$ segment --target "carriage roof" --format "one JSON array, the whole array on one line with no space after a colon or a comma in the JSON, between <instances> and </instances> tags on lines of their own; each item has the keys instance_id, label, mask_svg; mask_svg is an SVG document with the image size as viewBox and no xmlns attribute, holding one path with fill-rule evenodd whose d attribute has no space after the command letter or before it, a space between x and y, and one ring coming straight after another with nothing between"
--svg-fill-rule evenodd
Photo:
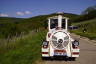
<instances>
[{"instance_id":1,"label":"carriage roof","mask_svg":"<svg viewBox=\"0 0 96 64\"><path fill-rule=\"evenodd\" d=\"M49 17L48 19L58 19L58 16L51 16L53 17ZM64 19L70 19L67 17L63 17L61 14L63 20Z\"/></svg>"}]
</instances>

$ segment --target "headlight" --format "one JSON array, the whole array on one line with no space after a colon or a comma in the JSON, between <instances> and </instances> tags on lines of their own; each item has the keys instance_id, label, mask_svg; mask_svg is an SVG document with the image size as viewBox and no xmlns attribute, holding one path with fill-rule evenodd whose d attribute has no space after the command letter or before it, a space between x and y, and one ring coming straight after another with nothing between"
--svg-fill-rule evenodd
<instances>
[{"instance_id":1,"label":"headlight","mask_svg":"<svg viewBox=\"0 0 96 64\"><path fill-rule=\"evenodd\" d=\"M48 43L50 42L44 41L43 44L43 48L48 48Z\"/></svg>"},{"instance_id":2,"label":"headlight","mask_svg":"<svg viewBox=\"0 0 96 64\"><path fill-rule=\"evenodd\" d=\"M79 41L75 40L73 41L73 45L78 46L79 45Z\"/></svg>"}]
</instances>

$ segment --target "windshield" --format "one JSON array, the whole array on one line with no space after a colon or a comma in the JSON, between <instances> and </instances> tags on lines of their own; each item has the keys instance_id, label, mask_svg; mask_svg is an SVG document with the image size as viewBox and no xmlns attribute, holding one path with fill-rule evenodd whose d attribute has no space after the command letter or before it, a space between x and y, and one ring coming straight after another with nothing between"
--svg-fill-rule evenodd
<instances>
[{"instance_id":1,"label":"windshield","mask_svg":"<svg viewBox=\"0 0 96 64\"><path fill-rule=\"evenodd\" d=\"M65 19L62 19L62 28L66 29L65 28Z\"/></svg>"},{"instance_id":2,"label":"windshield","mask_svg":"<svg viewBox=\"0 0 96 64\"><path fill-rule=\"evenodd\" d=\"M58 19L51 19L50 26L51 29L58 27Z\"/></svg>"}]
</instances>

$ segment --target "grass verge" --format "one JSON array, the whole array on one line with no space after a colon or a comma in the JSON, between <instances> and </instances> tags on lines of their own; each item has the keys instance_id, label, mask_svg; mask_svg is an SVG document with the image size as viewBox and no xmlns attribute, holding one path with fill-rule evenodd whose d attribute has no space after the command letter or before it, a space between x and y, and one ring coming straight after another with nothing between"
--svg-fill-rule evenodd
<instances>
[{"instance_id":1,"label":"grass verge","mask_svg":"<svg viewBox=\"0 0 96 64\"><path fill-rule=\"evenodd\" d=\"M23 36L23 37L18 39L17 37L15 41L13 41L5 42L7 43L6 47L4 44L4 48L3 46L1 47L0 48L0 64L35 64L36 61L37 63L38 59L40 62L41 56L41 49L42 39L45 38L46 32L47 31L41 31L37 33L33 32L27 35Z\"/></svg>"},{"instance_id":2,"label":"grass verge","mask_svg":"<svg viewBox=\"0 0 96 64\"><path fill-rule=\"evenodd\" d=\"M95 39L96 41L96 19L91 19L93 20L83 21L79 23L75 23L72 25L79 26L79 29L73 30L71 32L75 33L82 36L87 37L90 39ZM86 29L86 32L83 32L83 29Z\"/></svg>"}]
</instances>

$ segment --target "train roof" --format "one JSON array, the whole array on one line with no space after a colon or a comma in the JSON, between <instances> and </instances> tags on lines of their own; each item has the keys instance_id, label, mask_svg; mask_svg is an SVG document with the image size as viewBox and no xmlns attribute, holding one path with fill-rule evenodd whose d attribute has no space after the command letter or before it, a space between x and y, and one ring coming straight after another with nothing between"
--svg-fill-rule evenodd
<instances>
[{"instance_id":1,"label":"train roof","mask_svg":"<svg viewBox=\"0 0 96 64\"><path fill-rule=\"evenodd\" d=\"M58 16L51 16L53 17L48 17L48 19L58 19ZM61 15L63 19L70 19L68 17L64 17Z\"/></svg>"}]
</instances>

